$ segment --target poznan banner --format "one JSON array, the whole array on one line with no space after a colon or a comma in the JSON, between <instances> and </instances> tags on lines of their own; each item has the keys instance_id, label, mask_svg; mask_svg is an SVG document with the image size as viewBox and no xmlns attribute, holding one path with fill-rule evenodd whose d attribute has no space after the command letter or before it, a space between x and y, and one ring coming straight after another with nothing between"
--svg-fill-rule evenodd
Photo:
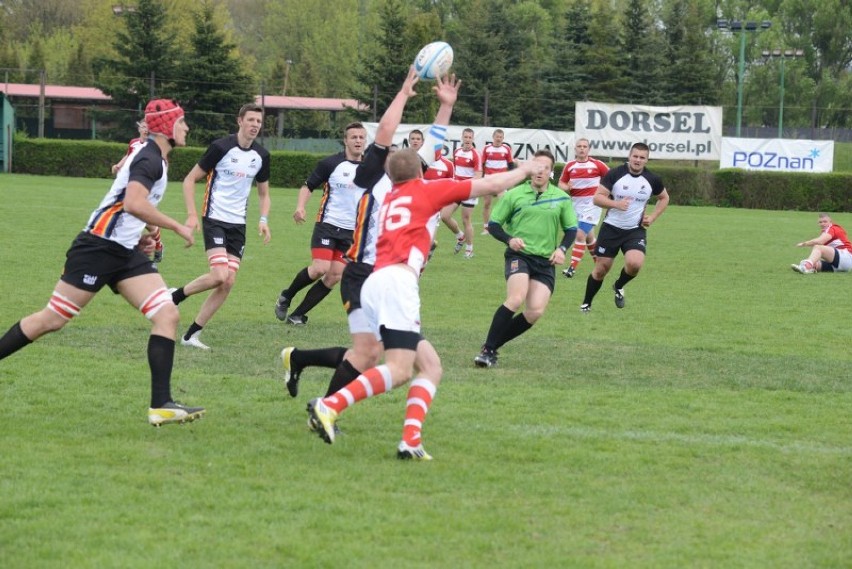
<instances>
[{"instance_id":1,"label":"poznan banner","mask_svg":"<svg viewBox=\"0 0 852 569\"><path fill-rule=\"evenodd\" d=\"M834 141L825 141L778 139L761 139L729 138L722 138L720 168L740 168L748 170L759 170L816 173L833 172Z\"/></svg>"},{"instance_id":2,"label":"poznan banner","mask_svg":"<svg viewBox=\"0 0 852 569\"><path fill-rule=\"evenodd\" d=\"M592 156L628 157L630 146L639 141L649 145L651 159L719 160L722 134L722 108L707 106L682 106L660 107L582 102L577 102L575 106L575 137L589 139Z\"/></svg>"},{"instance_id":3,"label":"poznan banner","mask_svg":"<svg viewBox=\"0 0 852 569\"><path fill-rule=\"evenodd\" d=\"M570 132L555 131L532 129L502 128L505 134L505 142L512 147L514 159L525 160L531 159L536 151L543 148L548 148L554 155L557 162L564 163L574 158L574 134ZM466 128L471 128L474 132L475 146L480 152L488 142L491 142L493 133L498 127L467 127L463 125L450 125L448 129L444 155L451 155L461 144L462 131ZM418 129L424 132L431 125L423 125L401 124L395 132L393 141L401 147L407 147L407 138L412 130ZM373 141L379 123L363 123L367 130L368 140Z\"/></svg>"}]
</instances>

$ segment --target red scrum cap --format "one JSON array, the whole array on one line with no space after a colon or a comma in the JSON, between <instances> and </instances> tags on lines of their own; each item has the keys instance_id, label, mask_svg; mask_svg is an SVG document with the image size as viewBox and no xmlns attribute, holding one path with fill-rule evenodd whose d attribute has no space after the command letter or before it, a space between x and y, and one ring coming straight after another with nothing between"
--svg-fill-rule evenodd
<instances>
[{"instance_id":1,"label":"red scrum cap","mask_svg":"<svg viewBox=\"0 0 852 569\"><path fill-rule=\"evenodd\" d=\"M156 133L164 135L170 139L174 139L174 130L175 124L180 118L184 117L184 111L175 101L167 99L156 99L148 102L145 111L145 121L150 133Z\"/></svg>"}]
</instances>

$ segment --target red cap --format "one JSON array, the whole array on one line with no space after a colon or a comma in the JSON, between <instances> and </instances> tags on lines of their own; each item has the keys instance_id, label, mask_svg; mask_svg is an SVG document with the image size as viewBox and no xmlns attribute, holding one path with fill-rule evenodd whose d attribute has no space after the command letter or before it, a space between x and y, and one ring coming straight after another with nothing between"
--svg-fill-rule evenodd
<instances>
[{"instance_id":1,"label":"red cap","mask_svg":"<svg viewBox=\"0 0 852 569\"><path fill-rule=\"evenodd\" d=\"M164 135L170 139L174 139L174 130L175 124L180 118L184 117L184 111L175 101L167 99L156 99L148 102L145 111L145 120L149 133L156 133Z\"/></svg>"}]
</instances>

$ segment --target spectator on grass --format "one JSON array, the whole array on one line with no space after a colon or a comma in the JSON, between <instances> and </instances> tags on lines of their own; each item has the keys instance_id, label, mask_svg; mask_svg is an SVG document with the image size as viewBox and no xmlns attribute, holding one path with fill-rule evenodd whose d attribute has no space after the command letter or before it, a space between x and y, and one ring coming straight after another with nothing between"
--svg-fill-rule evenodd
<instances>
[{"instance_id":1,"label":"spectator on grass","mask_svg":"<svg viewBox=\"0 0 852 569\"><path fill-rule=\"evenodd\" d=\"M804 274L811 274L817 272L847 272L852 270L852 248L846 232L842 227L833 223L828 213L820 213L818 217L818 223L821 229L821 233L813 239L797 243L796 247L811 247L811 251L808 257L797 264L792 264L791 268L795 271Z\"/></svg>"},{"instance_id":2,"label":"spectator on grass","mask_svg":"<svg viewBox=\"0 0 852 569\"><path fill-rule=\"evenodd\" d=\"M84 308L106 284L153 323L146 350L151 376L151 396L148 420L151 425L193 421L204 414L204 408L186 406L174 401L171 394L171 378L179 313L155 264L147 257L154 249L154 240L150 234L143 235L146 226L171 229L191 246L194 240L192 230L156 209L167 188L167 157L174 146L184 146L189 128L185 122L183 109L171 100L159 99L148 102L145 113L150 139L120 170L110 189L68 251L63 272L45 308L22 319L11 327L0 339L0 361L44 335L61 329Z\"/></svg>"},{"instance_id":3,"label":"spectator on grass","mask_svg":"<svg viewBox=\"0 0 852 569\"><path fill-rule=\"evenodd\" d=\"M646 169L650 149L645 143L634 143L630 150L627 163L611 170L603 177L593 200L593 204L607 209L598 237L595 266L587 281L584 299L580 307L581 312L588 314L594 297L602 286L603 280L610 270L619 251L624 253L624 266L613 286L615 306L620 309L625 306L624 287L637 276L644 263L646 248L647 229L668 207L669 195L660 177ZM647 202L656 195L656 204L651 214L645 214Z\"/></svg>"},{"instance_id":4,"label":"spectator on grass","mask_svg":"<svg viewBox=\"0 0 852 569\"><path fill-rule=\"evenodd\" d=\"M491 367L497 364L498 348L530 329L543 314L548 304L555 286L555 266L564 263L566 251L572 244L577 233L577 220L571 199L562 191L550 183L555 160L551 152L545 149L536 152L533 158L543 169L528 181L508 191L495 206L488 227L491 236L506 244L504 268L507 293L506 298L494 314L486 339L479 354L473 359L477 367ZM524 310L516 315L523 305Z\"/></svg>"}]
</instances>

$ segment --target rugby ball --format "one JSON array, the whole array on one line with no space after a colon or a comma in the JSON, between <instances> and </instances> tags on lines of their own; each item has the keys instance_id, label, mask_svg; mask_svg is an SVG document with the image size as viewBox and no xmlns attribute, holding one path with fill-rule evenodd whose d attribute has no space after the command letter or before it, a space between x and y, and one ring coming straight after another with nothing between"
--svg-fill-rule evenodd
<instances>
[{"instance_id":1,"label":"rugby ball","mask_svg":"<svg viewBox=\"0 0 852 569\"><path fill-rule=\"evenodd\" d=\"M437 41L428 44L421 49L414 60L414 67L416 72L421 79L428 80L433 80L440 76L443 76L447 74L453 63L454 56L452 47L448 43L441 41Z\"/></svg>"}]
</instances>

